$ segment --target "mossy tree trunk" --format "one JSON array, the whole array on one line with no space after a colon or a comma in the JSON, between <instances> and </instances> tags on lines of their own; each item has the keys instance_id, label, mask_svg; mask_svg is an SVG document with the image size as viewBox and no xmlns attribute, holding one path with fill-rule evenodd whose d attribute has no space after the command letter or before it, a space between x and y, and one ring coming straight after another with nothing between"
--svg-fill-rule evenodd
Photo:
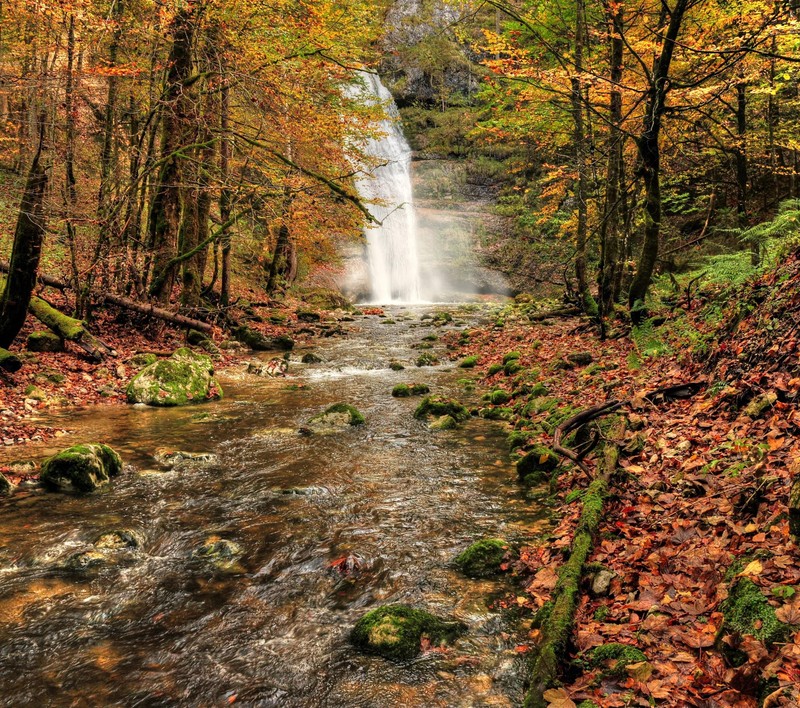
<instances>
[{"instance_id":1,"label":"mossy tree trunk","mask_svg":"<svg viewBox=\"0 0 800 708\"><path fill-rule=\"evenodd\" d=\"M47 174L42 162L43 126L40 130L39 146L30 168L20 207L15 231L8 279L0 297L0 347L6 347L11 344L24 324L30 300L36 283L37 273L45 231L43 203L47 184Z\"/></svg>"},{"instance_id":2,"label":"mossy tree trunk","mask_svg":"<svg viewBox=\"0 0 800 708\"><path fill-rule=\"evenodd\" d=\"M587 489L583 499L583 507L574 536L569 558L558 571L558 581L551 598L551 610L542 627L542 639L531 662L528 677L528 689L524 702L524 708L545 708L548 704L543 695L555 682L572 630L575 612L579 598L579 588L584 566L589 558L602 517L604 504L608 494L610 479L617 466L619 451L616 444L611 441L605 445L599 465L598 474ZM612 440L620 438L625 426L621 422L612 436Z\"/></svg>"}]
</instances>

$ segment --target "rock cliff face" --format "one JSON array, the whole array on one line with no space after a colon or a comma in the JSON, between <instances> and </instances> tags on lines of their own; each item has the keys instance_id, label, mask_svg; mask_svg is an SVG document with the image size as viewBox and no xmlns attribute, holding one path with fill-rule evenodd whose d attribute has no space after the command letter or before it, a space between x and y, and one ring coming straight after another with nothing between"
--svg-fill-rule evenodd
<instances>
[{"instance_id":1,"label":"rock cliff face","mask_svg":"<svg viewBox=\"0 0 800 708\"><path fill-rule=\"evenodd\" d=\"M461 11L457 5L446 0L397 0L389 9L386 19L387 30L381 44L383 56L380 72L400 107L417 103L435 106L447 104L453 95L469 96L475 92L478 83L467 50L457 40L450 29L460 17Z\"/></svg>"}]
</instances>

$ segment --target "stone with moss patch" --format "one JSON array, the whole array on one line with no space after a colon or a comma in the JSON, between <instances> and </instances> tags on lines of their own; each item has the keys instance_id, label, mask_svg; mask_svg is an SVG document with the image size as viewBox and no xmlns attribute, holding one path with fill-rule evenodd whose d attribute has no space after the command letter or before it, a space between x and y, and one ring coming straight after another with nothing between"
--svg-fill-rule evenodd
<instances>
[{"instance_id":1,"label":"stone with moss patch","mask_svg":"<svg viewBox=\"0 0 800 708\"><path fill-rule=\"evenodd\" d=\"M474 368L477 364L479 360L479 357L475 355L463 358L458 364L459 368Z\"/></svg>"},{"instance_id":2,"label":"stone with moss patch","mask_svg":"<svg viewBox=\"0 0 800 708\"><path fill-rule=\"evenodd\" d=\"M158 361L158 355L151 353L142 353L134 355L130 360L129 363L134 366L139 367L145 367L155 363Z\"/></svg>"},{"instance_id":3,"label":"stone with moss patch","mask_svg":"<svg viewBox=\"0 0 800 708\"><path fill-rule=\"evenodd\" d=\"M443 431L456 429L458 425L457 421L451 415L444 415L437 418L429 424L428 429L434 431Z\"/></svg>"},{"instance_id":4,"label":"stone with moss patch","mask_svg":"<svg viewBox=\"0 0 800 708\"><path fill-rule=\"evenodd\" d=\"M97 443L76 445L62 451L44 461L41 470L41 479L48 487L67 491L90 492L108 482L110 478L120 473L122 469L122 462L118 454L107 445Z\"/></svg>"},{"instance_id":5,"label":"stone with moss patch","mask_svg":"<svg viewBox=\"0 0 800 708\"><path fill-rule=\"evenodd\" d=\"M559 458L551 449L541 445L535 445L525 456L518 461L516 467L520 478L525 478L529 475L539 472L551 473L556 469L559 463Z\"/></svg>"},{"instance_id":6,"label":"stone with moss patch","mask_svg":"<svg viewBox=\"0 0 800 708\"><path fill-rule=\"evenodd\" d=\"M502 572L502 565L513 551L505 540L499 539L484 539L476 542L471 545L454 559L456 566L466 575L473 578L492 578Z\"/></svg>"},{"instance_id":7,"label":"stone with moss patch","mask_svg":"<svg viewBox=\"0 0 800 708\"><path fill-rule=\"evenodd\" d=\"M494 405L502 405L510 401L511 397L510 393L504 390L500 389L496 389L486 394L485 399L489 402Z\"/></svg>"},{"instance_id":8,"label":"stone with moss patch","mask_svg":"<svg viewBox=\"0 0 800 708\"><path fill-rule=\"evenodd\" d=\"M54 333L49 331L35 331L28 335L26 347L29 351L36 352L63 352L65 348L64 343L61 337Z\"/></svg>"},{"instance_id":9,"label":"stone with moss patch","mask_svg":"<svg viewBox=\"0 0 800 708\"><path fill-rule=\"evenodd\" d=\"M588 662L591 668L601 668L605 677L621 679L627 676L626 666L647 661L646 655L636 647L620 643L608 643L594 648L588 654Z\"/></svg>"},{"instance_id":10,"label":"stone with moss patch","mask_svg":"<svg viewBox=\"0 0 800 708\"><path fill-rule=\"evenodd\" d=\"M506 353L503 357L502 363L505 365L512 361L519 360L521 357L521 352L517 351L513 351Z\"/></svg>"},{"instance_id":11,"label":"stone with moss patch","mask_svg":"<svg viewBox=\"0 0 800 708\"><path fill-rule=\"evenodd\" d=\"M365 417L353 406L344 402L334 404L321 413L313 417L309 421L309 425L314 429L318 431L330 429L340 429L349 426L357 426L365 423Z\"/></svg>"},{"instance_id":12,"label":"stone with moss patch","mask_svg":"<svg viewBox=\"0 0 800 708\"><path fill-rule=\"evenodd\" d=\"M421 420L431 416L439 417L447 415L452 417L458 422L462 422L468 419L470 414L467 408L456 401L440 396L428 396L423 399L413 414L415 418Z\"/></svg>"},{"instance_id":13,"label":"stone with moss patch","mask_svg":"<svg viewBox=\"0 0 800 708\"><path fill-rule=\"evenodd\" d=\"M389 363L389 368L394 371L400 371L405 369L405 366L399 362L395 361L393 361Z\"/></svg>"},{"instance_id":14,"label":"stone with moss patch","mask_svg":"<svg viewBox=\"0 0 800 708\"><path fill-rule=\"evenodd\" d=\"M161 407L171 407L216 400L222 397L221 387L213 375L214 371L211 358L206 355L197 353L187 348L179 348L169 359L158 361L147 366L132 379L127 388L126 393L128 402Z\"/></svg>"},{"instance_id":15,"label":"stone with moss patch","mask_svg":"<svg viewBox=\"0 0 800 708\"><path fill-rule=\"evenodd\" d=\"M242 570L239 562L244 553L240 545L233 541L212 534L192 554L192 558L218 570L238 572Z\"/></svg>"},{"instance_id":16,"label":"stone with moss patch","mask_svg":"<svg viewBox=\"0 0 800 708\"><path fill-rule=\"evenodd\" d=\"M591 364L594 360L593 356L587 352L579 352L567 355L567 360L571 363L577 366L587 366Z\"/></svg>"},{"instance_id":17,"label":"stone with moss patch","mask_svg":"<svg viewBox=\"0 0 800 708\"><path fill-rule=\"evenodd\" d=\"M410 384L401 383L394 387L392 391L392 396L397 397L409 397L413 396L424 395L430 392L430 387L425 384L412 383Z\"/></svg>"},{"instance_id":18,"label":"stone with moss patch","mask_svg":"<svg viewBox=\"0 0 800 708\"><path fill-rule=\"evenodd\" d=\"M487 372L488 376L492 376L503 370L503 364L495 363L490 366Z\"/></svg>"},{"instance_id":19,"label":"stone with moss patch","mask_svg":"<svg viewBox=\"0 0 800 708\"><path fill-rule=\"evenodd\" d=\"M514 413L512 409L508 407L504 407L489 408L484 408L480 410L479 415L482 418L489 420L502 420L509 421L513 419Z\"/></svg>"},{"instance_id":20,"label":"stone with moss patch","mask_svg":"<svg viewBox=\"0 0 800 708\"><path fill-rule=\"evenodd\" d=\"M450 643L465 631L465 626L458 622L447 621L428 612L403 605L389 605L378 608L367 613L357 622L350 635L352 643L362 651L400 661L412 659L421 651L421 644L423 637L433 646L442 646Z\"/></svg>"},{"instance_id":21,"label":"stone with moss patch","mask_svg":"<svg viewBox=\"0 0 800 708\"><path fill-rule=\"evenodd\" d=\"M731 663L739 666L748 659L741 651L732 648L723 641L725 636L733 634L739 637L749 635L769 646L781 641L787 636L789 627L777 619L775 609L771 606L759 587L747 577L742 577L735 580L729 590L728 596L720 606L724 619L719 635L718 647L724 652Z\"/></svg>"},{"instance_id":22,"label":"stone with moss patch","mask_svg":"<svg viewBox=\"0 0 800 708\"><path fill-rule=\"evenodd\" d=\"M95 548L102 550L117 550L138 548L141 544L140 540L137 533L128 529L118 529L104 533L98 537L94 543Z\"/></svg>"},{"instance_id":23,"label":"stone with moss patch","mask_svg":"<svg viewBox=\"0 0 800 708\"><path fill-rule=\"evenodd\" d=\"M419 356L415 362L417 367L431 366L435 366L439 364L439 360L436 356L429 352L425 352Z\"/></svg>"}]
</instances>

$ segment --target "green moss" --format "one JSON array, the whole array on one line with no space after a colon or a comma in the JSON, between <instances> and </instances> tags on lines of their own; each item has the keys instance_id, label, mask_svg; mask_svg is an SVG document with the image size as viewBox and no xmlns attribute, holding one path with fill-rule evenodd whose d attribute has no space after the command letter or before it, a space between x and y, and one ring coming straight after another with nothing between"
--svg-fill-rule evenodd
<instances>
[{"instance_id":1,"label":"green moss","mask_svg":"<svg viewBox=\"0 0 800 708\"><path fill-rule=\"evenodd\" d=\"M429 352L425 352L419 356L416 361L416 366L420 367L427 366L434 366L439 364L439 360L436 356Z\"/></svg>"},{"instance_id":2,"label":"green moss","mask_svg":"<svg viewBox=\"0 0 800 708\"><path fill-rule=\"evenodd\" d=\"M109 446L97 443L76 445L66 449L47 459L42 463L41 474L42 481L51 488L66 490L73 490L86 493L93 491L122 471L122 462L118 454Z\"/></svg>"},{"instance_id":3,"label":"green moss","mask_svg":"<svg viewBox=\"0 0 800 708\"><path fill-rule=\"evenodd\" d=\"M458 425L457 421L451 415L442 415L429 424L428 429L434 431L443 431L456 429Z\"/></svg>"},{"instance_id":4,"label":"green moss","mask_svg":"<svg viewBox=\"0 0 800 708\"><path fill-rule=\"evenodd\" d=\"M530 437L528 433L523 431L517 431L515 430L507 436L507 444L510 451L517 449L526 445Z\"/></svg>"},{"instance_id":5,"label":"green moss","mask_svg":"<svg viewBox=\"0 0 800 708\"><path fill-rule=\"evenodd\" d=\"M64 341L56 334L49 331L35 331L28 335L27 342L27 350L35 352L60 352L64 351Z\"/></svg>"},{"instance_id":6,"label":"green moss","mask_svg":"<svg viewBox=\"0 0 800 708\"><path fill-rule=\"evenodd\" d=\"M422 340L428 342L434 342L438 340L438 336L434 334L430 334L423 337Z\"/></svg>"},{"instance_id":7,"label":"green moss","mask_svg":"<svg viewBox=\"0 0 800 708\"><path fill-rule=\"evenodd\" d=\"M720 607L724 617L724 621L720 634L720 639L727 634L735 634L740 636L751 635L768 646L783 640L789 628L777 619L774 608L770 605L758 586L750 578L742 577L735 580L729 591L729 595Z\"/></svg>"},{"instance_id":8,"label":"green moss","mask_svg":"<svg viewBox=\"0 0 800 708\"><path fill-rule=\"evenodd\" d=\"M449 323L453 321L453 317L449 312L443 311L439 311L434 314L433 319L435 323L442 324Z\"/></svg>"},{"instance_id":9,"label":"green moss","mask_svg":"<svg viewBox=\"0 0 800 708\"><path fill-rule=\"evenodd\" d=\"M594 614L594 618L596 621L603 622L608 617L610 613L610 608L606 605L601 605L595 610Z\"/></svg>"},{"instance_id":10,"label":"green moss","mask_svg":"<svg viewBox=\"0 0 800 708\"><path fill-rule=\"evenodd\" d=\"M557 455L550 449L542 445L535 445L523 458L518 461L516 466L519 477L522 479L536 472L545 472L549 473L554 471L558 465L559 459Z\"/></svg>"},{"instance_id":11,"label":"green moss","mask_svg":"<svg viewBox=\"0 0 800 708\"><path fill-rule=\"evenodd\" d=\"M469 411L462 405L456 401L439 396L428 396L422 400L414 413L415 419L423 419L429 416L433 416L440 417L446 415L453 417L458 422L463 422L469 418Z\"/></svg>"},{"instance_id":12,"label":"green moss","mask_svg":"<svg viewBox=\"0 0 800 708\"><path fill-rule=\"evenodd\" d=\"M533 386L530 392L530 397L535 398L545 397L548 395L549 391L546 385L542 383L538 383Z\"/></svg>"},{"instance_id":13,"label":"green moss","mask_svg":"<svg viewBox=\"0 0 800 708\"><path fill-rule=\"evenodd\" d=\"M170 359L158 361L147 366L132 379L126 390L128 403L144 403L148 405L164 407L178 406L218 399L222 397L221 387L213 377L213 364L209 356L196 353L187 348L179 348Z\"/></svg>"},{"instance_id":14,"label":"green moss","mask_svg":"<svg viewBox=\"0 0 800 708\"><path fill-rule=\"evenodd\" d=\"M626 667L632 664L647 661L646 655L639 649L630 645L619 643L609 643L594 648L588 654L588 663L593 668L605 667L602 675L613 678L625 678L627 674Z\"/></svg>"},{"instance_id":15,"label":"green moss","mask_svg":"<svg viewBox=\"0 0 800 708\"><path fill-rule=\"evenodd\" d=\"M474 368L477 364L479 360L479 357L475 355L464 358L459 364L458 363L459 368Z\"/></svg>"},{"instance_id":16,"label":"green moss","mask_svg":"<svg viewBox=\"0 0 800 708\"><path fill-rule=\"evenodd\" d=\"M441 646L451 642L465 631L465 627L459 623L446 621L427 612L402 605L388 605L368 612L357 622L351 633L350 638L353 644L363 651L399 661L413 659L420 651L423 636L434 646Z\"/></svg>"},{"instance_id":17,"label":"green moss","mask_svg":"<svg viewBox=\"0 0 800 708\"><path fill-rule=\"evenodd\" d=\"M15 354L1 347L0 348L0 369L11 372L17 372L22 366L22 360Z\"/></svg>"},{"instance_id":18,"label":"green moss","mask_svg":"<svg viewBox=\"0 0 800 708\"><path fill-rule=\"evenodd\" d=\"M392 361L389 365L389 368L394 371L400 371L405 369L405 368L401 363L396 361Z\"/></svg>"},{"instance_id":19,"label":"green moss","mask_svg":"<svg viewBox=\"0 0 800 708\"><path fill-rule=\"evenodd\" d=\"M505 354L502 361L504 365L512 361L521 359L521 352L517 351L512 351Z\"/></svg>"},{"instance_id":20,"label":"green moss","mask_svg":"<svg viewBox=\"0 0 800 708\"><path fill-rule=\"evenodd\" d=\"M131 364L138 367L143 367L151 365L158 361L157 355L150 353L135 354L130 360Z\"/></svg>"},{"instance_id":21,"label":"green moss","mask_svg":"<svg viewBox=\"0 0 800 708\"><path fill-rule=\"evenodd\" d=\"M394 397L411 397L411 389L406 383L402 383L395 386L392 390L391 395Z\"/></svg>"},{"instance_id":22,"label":"green moss","mask_svg":"<svg viewBox=\"0 0 800 708\"><path fill-rule=\"evenodd\" d=\"M337 416L347 416L347 424L354 426L360 425L365 423L365 418L354 406L341 402L331 406L322 413L310 419L309 423L325 423L330 422L332 417Z\"/></svg>"},{"instance_id":23,"label":"green moss","mask_svg":"<svg viewBox=\"0 0 800 708\"><path fill-rule=\"evenodd\" d=\"M496 389L486 394L485 399L489 402L494 405L502 405L509 402L511 398L511 394L506 391L501 389Z\"/></svg>"},{"instance_id":24,"label":"green moss","mask_svg":"<svg viewBox=\"0 0 800 708\"><path fill-rule=\"evenodd\" d=\"M493 376L503 370L503 364L496 363L491 365L488 369L487 373L489 376Z\"/></svg>"},{"instance_id":25,"label":"green moss","mask_svg":"<svg viewBox=\"0 0 800 708\"><path fill-rule=\"evenodd\" d=\"M508 421L513 419L514 413L512 409L507 407L497 407L495 408L483 408L480 412L480 417L489 420L504 420Z\"/></svg>"},{"instance_id":26,"label":"green moss","mask_svg":"<svg viewBox=\"0 0 800 708\"><path fill-rule=\"evenodd\" d=\"M471 545L454 559L454 563L465 575L475 578L486 578L495 576L501 572L501 566L511 551L508 543L501 539L484 539L476 542Z\"/></svg>"}]
</instances>

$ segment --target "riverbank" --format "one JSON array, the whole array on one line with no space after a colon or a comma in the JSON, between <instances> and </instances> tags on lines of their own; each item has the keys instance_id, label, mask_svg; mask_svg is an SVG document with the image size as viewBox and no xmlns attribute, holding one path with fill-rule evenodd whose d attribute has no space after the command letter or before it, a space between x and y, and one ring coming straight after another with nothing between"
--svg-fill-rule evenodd
<instances>
[{"instance_id":1,"label":"riverbank","mask_svg":"<svg viewBox=\"0 0 800 708\"><path fill-rule=\"evenodd\" d=\"M768 320L759 309L715 340L719 326L704 322L702 307L688 313L680 309L624 338L604 342L578 317L530 322L538 307L523 304L506 308L490 328L474 330L459 340L459 355L473 360L481 385L491 391L485 415L509 421L509 446L521 455L532 449L546 461L556 425L583 409L613 399L626 402L622 409L628 430L619 444L621 455L594 547L579 581L575 627L568 645L560 648L563 688L547 692L545 703L561 706L686 705L797 706L800 677L800 571L787 508L800 457L794 400L799 383L792 358L775 356L794 347L790 334L751 338L754 319ZM527 480L534 492L546 484L558 523L551 534L532 540L517 568L525 592L508 603L529 610L534 622L523 651L534 658L563 556L568 554L595 461L588 455L588 474L563 457L558 467L541 464ZM765 286L787 280L778 273L755 285L762 303ZM774 317L785 310L786 303L772 302ZM740 293L742 312L749 313L747 293ZM666 387L671 391L653 397L646 394Z\"/></svg>"}]
</instances>

